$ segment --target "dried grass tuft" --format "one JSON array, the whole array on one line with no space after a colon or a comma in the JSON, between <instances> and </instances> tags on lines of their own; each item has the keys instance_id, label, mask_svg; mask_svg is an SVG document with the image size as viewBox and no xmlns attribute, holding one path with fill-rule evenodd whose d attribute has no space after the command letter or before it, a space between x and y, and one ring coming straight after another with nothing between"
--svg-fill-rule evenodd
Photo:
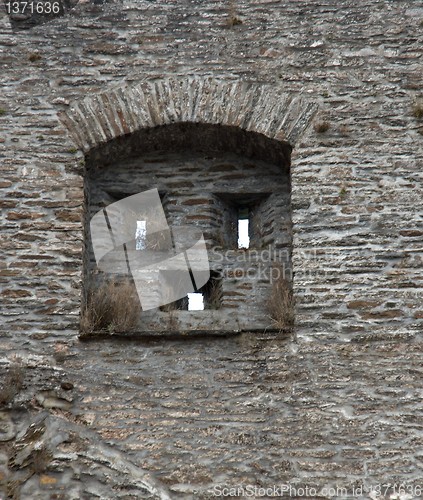
<instances>
[{"instance_id":1,"label":"dried grass tuft","mask_svg":"<svg viewBox=\"0 0 423 500\"><path fill-rule=\"evenodd\" d=\"M211 278L211 282L210 285L205 302L207 309L213 309L215 310L220 309L222 300L222 289L219 280L215 278Z\"/></svg>"},{"instance_id":2,"label":"dried grass tuft","mask_svg":"<svg viewBox=\"0 0 423 500\"><path fill-rule=\"evenodd\" d=\"M278 266L277 267L280 271L277 278L273 279L272 287L267 306L272 322L272 327L281 331L290 331L294 325L295 315L294 307L295 303L291 282L283 277L282 268Z\"/></svg>"},{"instance_id":3,"label":"dried grass tuft","mask_svg":"<svg viewBox=\"0 0 423 500\"><path fill-rule=\"evenodd\" d=\"M38 53L32 53L28 56L28 60L31 62L35 62L38 61L42 59L42 56Z\"/></svg>"},{"instance_id":4,"label":"dried grass tuft","mask_svg":"<svg viewBox=\"0 0 423 500\"><path fill-rule=\"evenodd\" d=\"M12 402L15 397L20 391L22 388L24 380L24 372L23 367L17 364L12 364L9 368L1 384L0 389L0 405L6 405Z\"/></svg>"},{"instance_id":5,"label":"dried grass tuft","mask_svg":"<svg viewBox=\"0 0 423 500\"><path fill-rule=\"evenodd\" d=\"M237 6L237 1L235 0L229 0L229 8L228 12L227 25L230 27L236 26L242 24L242 20L238 18L236 14Z\"/></svg>"},{"instance_id":6,"label":"dried grass tuft","mask_svg":"<svg viewBox=\"0 0 423 500\"><path fill-rule=\"evenodd\" d=\"M141 312L141 306L136 291L135 285L130 281L123 282L109 281L105 281L100 285L89 290L86 304L81 316L80 328L81 334L86 335L104 331L121 333L134 330L138 325Z\"/></svg>"},{"instance_id":7,"label":"dried grass tuft","mask_svg":"<svg viewBox=\"0 0 423 500\"><path fill-rule=\"evenodd\" d=\"M235 26L240 25L242 24L242 20L237 17L233 15L232 15L228 17L228 21L227 22L228 26L232 27Z\"/></svg>"},{"instance_id":8,"label":"dried grass tuft","mask_svg":"<svg viewBox=\"0 0 423 500\"><path fill-rule=\"evenodd\" d=\"M330 123L326 121L319 121L314 124L314 128L316 132L320 134L324 133L328 131L330 127Z\"/></svg>"},{"instance_id":9,"label":"dried grass tuft","mask_svg":"<svg viewBox=\"0 0 423 500\"><path fill-rule=\"evenodd\" d=\"M423 117L423 101L416 102L413 107L413 116L418 119L422 119Z\"/></svg>"}]
</instances>

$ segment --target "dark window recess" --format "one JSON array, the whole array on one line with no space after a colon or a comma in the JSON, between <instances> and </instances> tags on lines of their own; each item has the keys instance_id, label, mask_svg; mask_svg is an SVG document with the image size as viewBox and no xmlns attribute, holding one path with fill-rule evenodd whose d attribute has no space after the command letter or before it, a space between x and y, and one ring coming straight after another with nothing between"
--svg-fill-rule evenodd
<instances>
[{"instance_id":1,"label":"dark window recess","mask_svg":"<svg viewBox=\"0 0 423 500\"><path fill-rule=\"evenodd\" d=\"M270 195L269 193L250 193L246 194L230 193L215 193L214 196L216 203L219 207L222 214L222 226L216 229L216 244L225 248L233 248L244 249L261 247L262 243L263 209Z\"/></svg>"},{"instance_id":2,"label":"dark window recess","mask_svg":"<svg viewBox=\"0 0 423 500\"><path fill-rule=\"evenodd\" d=\"M209 280L204 286L194 292L189 296L201 294L203 298L203 304L204 310L213 310L220 309L222 298L222 286L220 274L219 272L211 271ZM189 299L188 295L176 301L160 307L160 311L185 310L202 310L196 307L192 309L189 309ZM194 296L194 301L191 300L195 305L196 299Z\"/></svg>"}]
</instances>

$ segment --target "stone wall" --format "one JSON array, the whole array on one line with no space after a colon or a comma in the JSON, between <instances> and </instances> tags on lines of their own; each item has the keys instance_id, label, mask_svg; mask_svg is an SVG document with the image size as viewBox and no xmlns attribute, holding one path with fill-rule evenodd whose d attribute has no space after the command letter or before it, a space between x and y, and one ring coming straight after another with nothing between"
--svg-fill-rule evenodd
<instances>
[{"instance_id":1,"label":"stone wall","mask_svg":"<svg viewBox=\"0 0 423 500\"><path fill-rule=\"evenodd\" d=\"M350 488L363 484L368 488L389 482L411 486L411 499L422 496L415 487L421 479L421 436L422 220L422 165L421 74L423 9L419 0L268 1L206 2L182 0L167 2L138 1L133 3L80 3L67 15L24 31L14 33L3 10L0 22L1 77L0 110L1 209L0 272L1 384L15 362L23 366L23 391L2 407L0 436L8 444L0 450L0 484L17 479L23 498L41 498L60 493L63 498L89 498L99 491L103 498L179 498L206 498L217 484L269 486L277 482L320 487L338 485ZM177 122L192 122L239 127L292 147L291 162L294 290L297 298L296 327L291 339L242 335L231 339L197 339L182 343L161 339L150 345L104 340L83 344L77 340L82 284L85 163L110 142L124 150L128 133ZM44 441L55 457L43 470L28 476L24 464L35 446L30 424L44 422ZM396 498L392 489L374 498Z\"/></svg>"},{"instance_id":2,"label":"stone wall","mask_svg":"<svg viewBox=\"0 0 423 500\"><path fill-rule=\"evenodd\" d=\"M81 283L83 154L93 145L135 129L139 123L155 125L177 119L175 110L184 108L185 118L233 123L271 135L281 130L294 148L292 162L295 291L298 297L297 324L313 336L329 329L336 338L348 338L378 327L417 332L421 326L420 245L420 199L421 124L413 115L413 105L420 96L420 11L417 2L367 2L365 6L346 1L339 5L318 5L312 1L289 4L242 4L233 5L241 24L229 25L230 9L213 2L193 10L190 3L155 5L154 12L143 2L123 8L120 4L78 5L71 14L25 32L12 33L4 15L2 24L4 61L1 121L7 132L2 142L4 265L3 324L27 331L48 330L54 317L55 328L73 331L78 321ZM219 83L216 79L269 82L271 87ZM176 80L160 81L166 75L207 75L207 79L192 77L180 86ZM327 132L316 126L303 133L318 104L320 111L313 120L329 125ZM68 129L57 119L57 113L65 112L75 124ZM149 110L127 116L134 102ZM97 129L99 116L106 122Z\"/></svg>"}]
</instances>

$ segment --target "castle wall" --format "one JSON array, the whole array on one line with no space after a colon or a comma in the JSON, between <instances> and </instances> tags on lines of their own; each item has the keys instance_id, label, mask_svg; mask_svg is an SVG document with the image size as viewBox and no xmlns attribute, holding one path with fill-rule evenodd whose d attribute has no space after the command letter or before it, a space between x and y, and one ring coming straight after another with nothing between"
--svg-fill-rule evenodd
<instances>
[{"instance_id":1,"label":"castle wall","mask_svg":"<svg viewBox=\"0 0 423 500\"><path fill-rule=\"evenodd\" d=\"M295 291L298 297L297 325L315 335L346 339L380 329L418 331L421 323L420 249L421 238L419 208L422 199L419 173L421 125L412 113L413 105L420 94L420 8L416 2L384 3L370 1L364 3L345 2L336 6L318 6L314 1L281 4L237 3L236 15L243 23L228 27L228 10L213 2L192 9L191 3L156 5L152 11L147 1L123 10L121 4L80 5L69 15L22 33L11 33L6 16L2 20L3 67L2 122L5 131L2 144L3 240L3 326L29 332L48 331L54 318L54 330L75 331L80 306L83 198L83 153L56 113L67 112L85 96L93 96L90 109L104 116L113 137L113 126L125 133L118 111L125 108L125 86L170 75L206 75L231 81L242 80L270 83L272 88L320 106L314 122L327 122L328 131L318 133L311 125L298 141L292 154L292 175ZM148 104L165 102L172 90L158 84ZM87 142L96 141L93 130L87 130L79 127ZM109 89L117 89L117 104L105 93ZM242 94L235 92L227 99L235 104ZM81 104L79 118L90 111ZM305 111L298 107L297 117ZM295 102L289 112L295 113Z\"/></svg>"},{"instance_id":2,"label":"castle wall","mask_svg":"<svg viewBox=\"0 0 423 500\"><path fill-rule=\"evenodd\" d=\"M0 23L1 79L0 106L1 239L0 382L12 363L20 362L24 369L23 390L1 414L13 437L47 412L46 437L56 458L44 476L34 475L22 485L23 498L43 498L57 486L72 498L85 498L99 491L104 498L127 498L129 485L137 498L143 498L146 469L159 478L163 493L156 498L209 498L215 485L291 485L349 487L347 498L353 498L352 486L374 488L387 483L412 485L411 498L421 497L421 443L422 213L422 138L421 103L422 9L420 0L256 1L139 1L132 3L81 3L68 15L25 31L13 31L3 10ZM103 149L126 156L137 150L128 138L135 137L140 129L190 121L246 129L291 147L292 262L297 322L292 336L246 334L230 338L156 339L149 343L102 339L83 344L77 338L83 283L86 166ZM9 448L0 449L0 478L14 477L16 470L8 466Z\"/></svg>"}]
</instances>

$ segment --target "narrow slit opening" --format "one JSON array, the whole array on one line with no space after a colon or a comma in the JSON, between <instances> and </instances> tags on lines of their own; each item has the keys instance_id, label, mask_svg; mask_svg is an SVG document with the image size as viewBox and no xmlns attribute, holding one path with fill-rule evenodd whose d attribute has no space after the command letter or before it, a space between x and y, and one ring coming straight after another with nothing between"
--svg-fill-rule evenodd
<instances>
[{"instance_id":1,"label":"narrow slit opening","mask_svg":"<svg viewBox=\"0 0 423 500\"><path fill-rule=\"evenodd\" d=\"M136 250L144 250L146 247L146 221L140 220L142 221L137 221L137 224L135 236L135 246Z\"/></svg>"},{"instance_id":2,"label":"narrow slit opening","mask_svg":"<svg viewBox=\"0 0 423 500\"><path fill-rule=\"evenodd\" d=\"M204 297L202 293L188 293L188 310L191 311L204 310Z\"/></svg>"},{"instance_id":3,"label":"narrow slit opening","mask_svg":"<svg viewBox=\"0 0 423 500\"><path fill-rule=\"evenodd\" d=\"M248 208L242 208L244 209L239 209L238 214L238 249L248 249L250 245L249 222L249 212Z\"/></svg>"}]
</instances>

